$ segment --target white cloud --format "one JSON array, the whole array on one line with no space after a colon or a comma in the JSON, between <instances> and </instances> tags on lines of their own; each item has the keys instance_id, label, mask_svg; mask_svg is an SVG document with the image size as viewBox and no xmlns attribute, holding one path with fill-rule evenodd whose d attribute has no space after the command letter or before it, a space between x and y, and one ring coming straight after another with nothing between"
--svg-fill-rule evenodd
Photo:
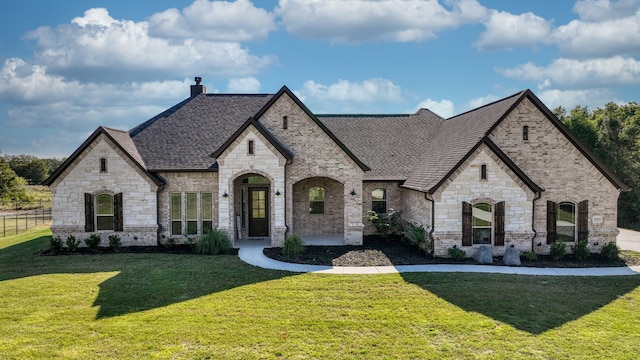
<instances>
[{"instance_id":1,"label":"white cloud","mask_svg":"<svg viewBox=\"0 0 640 360\"><path fill-rule=\"evenodd\" d=\"M493 102L497 100L501 99L501 97L494 95L490 94L485 96L472 99L467 103L467 110L474 109Z\"/></svg>"},{"instance_id":2,"label":"white cloud","mask_svg":"<svg viewBox=\"0 0 640 360\"><path fill-rule=\"evenodd\" d=\"M536 94L545 104L549 109L553 109L559 106L561 106L568 110L572 109L576 106L586 106L591 109L602 108L606 103L613 102L621 104L624 102L615 98L615 94L611 91L607 89L566 90L551 89L540 92Z\"/></svg>"},{"instance_id":3,"label":"white cloud","mask_svg":"<svg viewBox=\"0 0 640 360\"><path fill-rule=\"evenodd\" d=\"M280 0L275 12L280 16L287 31L299 37L308 38L328 39L335 42L356 43L382 40L404 42L425 40L435 38L439 31L456 27L463 24L476 22L485 16L487 10L475 0L452 0L447 2L453 8L449 11L436 0L381 0L377 1L367 0Z\"/></svg>"},{"instance_id":4,"label":"white cloud","mask_svg":"<svg viewBox=\"0 0 640 360\"><path fill-rule=\"evenodd\" d=\"M492 10L489 19L484 24L486 29L474 44L476 47L484 50L513 49L520 46L528 46L537 44L546 41L551 31L552 26L550 22L530 12L524 14L516 15L509 13Z\"/></svg>"},{"instance_id":5,"label":"white cloud","mask_svg":"<svg viewBox=\"0 0 640 360\"><path fill-rule=\"evenodd\" d=\"M636 13L640 7L640 0L622 0L612 2L608 0L580 0L575 3L573 10L579 15L582 20L597 22L605 20L609 20L626 17L630 14Z\"/></svg>"},{"instance_id":6,"label":"white cloud","mask_svg":"<svg viewBox=\"0 0 640 360\"><path fill-rule=\"evenodd\" d=\"M245 78L234 78L230 79L228 84L227 91L230 93L259 93L261 85L259 81L255 78L251 77Z\"/></svg>"},{"instance_id":7,"label":"white cloud","mask_svg":"<svg viewBox=\"0 0 640 360\"><path fill-rule=\"evenodd\" d=\"M580 60L563 58L557 59L545 67L538 66L532 63L526 63L510 69L496 69L505 76L522 80L537 81L541 83L540 88L546 89L551 87L569 89L583 87L602 87L640 84L640 61L630 57L615 56L611 58Z\"/></svg>"},{"instance_id":8,"label":"white cloud","mask_svg":"<svg viewBox=\"0 0 640 360\"><path fill-rule=\"evenodd\" d=\"M311 80L305 82L302 90L298 91L304 99L316 100L367 104L379 102L390 103L396 103L402 101L401 88L389 80L377 78L360 82L350 82L346 80L340 80L336 83L328 85L319 84Z\"/></svg>"},{"instance_id":9,"label":"white cloud","mask_svg":"<svg viewBox=\"0 0 640 360\"><path fill-rule=\"evenodd\" d=\"M214 74L220 76L244 76L253 74L277 60L272 56L256 56L236 42L219 42L191 38L179 40L149 36L149 22L135 22L127 20L114 20L105 8L88 9L83 16L73 19L71 23L54 27L41 27L28 33L26 37L36 41L35 55L38 62L47 66L50 72L85 81L127 81L146 80L162 74L168 77L189 77L195 75Z\"/></svg>"},{"instance_id":10,"label":"white cloud","mask_svg":"<svg viewBox=\"0 0 640 360\"><path fill-rule=\"evenodd\" d=\"M623 18L617 18L595 22L589 22L578 20L571 21L567 25L561 26L554 30L551 39L558 47L561 53L570 56L578 56L599 57L619 54L640 54L640 10Z\"/></svg>"},{"instance_id":11,"label":"white cloud","mask_svg":"<svg viewBox=\"0 0 640 360\"><path fill-rule=\"evenodd\" d=\"M218 41L239 41L262 40L266 38L270 32L276 30L275 16L263 9L255 7L249 0L238 0L234 2L220 1L211 2L207 0L197 0L181 11L174 8L153 15L149 21L149 35L170 38L180 38L185 39L194 38Z\"/></svg>"},{"instance_id":12,"label":"white cloud","mask_svg":"<svg viewBox=\"0 0 640 360\"><path fill-rule=\"evenodd\" d=\"M455 113L454 105L452 101L445 99L438 101L427 98L419 103L414 110L415 111L422 108L428 109L431 111L444 118L448 118L454 115Z\"/></svg>"}]
</instances>

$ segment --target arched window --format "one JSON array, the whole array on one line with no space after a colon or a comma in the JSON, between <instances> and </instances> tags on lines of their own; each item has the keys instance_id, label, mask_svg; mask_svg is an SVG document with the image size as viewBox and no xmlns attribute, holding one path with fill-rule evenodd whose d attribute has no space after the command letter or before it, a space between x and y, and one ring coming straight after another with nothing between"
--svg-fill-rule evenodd
<instances>
[{"instance_id":1,"label":"arched window","mask_svg":"<svg viewBox=\"0 0 640 360\"><path fill-rule=\"evenodd\" d=\"M474 244L492 244L493 222L493 209L492 204L484 203L473 204L472 213L473 243Z\"/></svg>"},{"instance_id":2,"label":"arched window","mask_svg":"<svg viewBox=\"0 0 640 360\"><path fill-rule=\"evenodd\" d=\"M100 194L96 196L96 230L114 230L114 197L109 194Z\"/></svg>"},{"instance_id":3,"label":"arched window","mask_svg":"<svg viewBox=\"0 0 640 360\"><path fill-rule=\"evenodd\" d=\"M556 222L556 226L557 240L560 241L570 242L574 242L576 238L576 207L574 203L570 202L560 202L557 207Z\"/></svg>"},{"instance_id":4,"label":"arched window","mask_svg":"<svg viewBox=\"0 0 640 360\"><path fill-rule=\"evenodd\" d=\"M321 187L313 187L309 189L309 204L310 214L324 214L325 210L325 189Z\"/></svg>"},{"instance_id":5,"label":"arched window","mask_svg":"<svg viewBox=\"0 0 640 360\"><path fill-rule=\"evenodd\" d=\"M373 211L379 214L383 214L387 213L388 206L387 201L388 201L387 196L387 190L383 188L375 188L372 192L372 211Z\"/></svg>"}]
</instances>

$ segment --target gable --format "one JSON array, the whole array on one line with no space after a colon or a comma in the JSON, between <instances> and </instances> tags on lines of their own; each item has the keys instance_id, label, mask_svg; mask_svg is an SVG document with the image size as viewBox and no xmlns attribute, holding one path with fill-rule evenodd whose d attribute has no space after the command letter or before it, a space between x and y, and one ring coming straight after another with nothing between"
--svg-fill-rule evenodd
<instances>
[{"instance_id":1,"label":"gable","mask_svg":"<svg viewBox=\"0 0 640 360\"><path fill-rule=\"evenodd\" d=\"M245 168L245 165L251 169L272 168L283 167L286 161L292 158L292 154L278 144L274 145L273 141L268 133L263 130L260 130L261 126L254 121L251 121L229 140L234 139L229 144L218 149L212 156L215 157L219 167L240 168ZM249 142L251 142L251 153L249 153Z\"/></svg>"}]
</instances>

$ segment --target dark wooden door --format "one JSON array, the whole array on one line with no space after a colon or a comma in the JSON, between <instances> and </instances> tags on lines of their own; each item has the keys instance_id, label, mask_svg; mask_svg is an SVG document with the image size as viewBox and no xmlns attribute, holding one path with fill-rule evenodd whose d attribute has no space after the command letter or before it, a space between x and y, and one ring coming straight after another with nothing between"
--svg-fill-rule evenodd
<instances>
[{"instance_id":1,"label":"dark wooden door","mask_svg":"<svg viewBox=\"0 0 640 360\"><path fill-rule=\"evenodd\" d=\"M265 237L269 236L268 189L266 188L249 188L249 237Z\"/></svg>"}]
</instances>

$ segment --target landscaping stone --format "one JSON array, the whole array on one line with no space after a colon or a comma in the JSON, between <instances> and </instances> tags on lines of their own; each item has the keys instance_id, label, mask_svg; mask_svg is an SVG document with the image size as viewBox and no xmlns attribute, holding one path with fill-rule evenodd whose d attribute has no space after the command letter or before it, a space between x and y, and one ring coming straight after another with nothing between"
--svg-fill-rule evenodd
<instances>
[{"instance_id":1,"label":"landscaping stone","mask_svg":"<svg viewBox=\"0 0 640 360\"><path fill-rule=\"evenodd\" d=\"M480 263L492 263L493 261L493 256L492 247L490 246L482 246L477 249L477 250L473 257L474 259Z\"/></svg>"},{"instance_id":2,"label":"landscaping stone","mask_svg":"<svg viewBox=\"0 0 640 360\"><path fill-rule=\"evenodd\" d=\"M520 255L520 251L517 249L513 247L508 247L505 252L503 256L503 261L505 265L512 266L517 266L521 265Z\"/></svg>"}]
</instances>

